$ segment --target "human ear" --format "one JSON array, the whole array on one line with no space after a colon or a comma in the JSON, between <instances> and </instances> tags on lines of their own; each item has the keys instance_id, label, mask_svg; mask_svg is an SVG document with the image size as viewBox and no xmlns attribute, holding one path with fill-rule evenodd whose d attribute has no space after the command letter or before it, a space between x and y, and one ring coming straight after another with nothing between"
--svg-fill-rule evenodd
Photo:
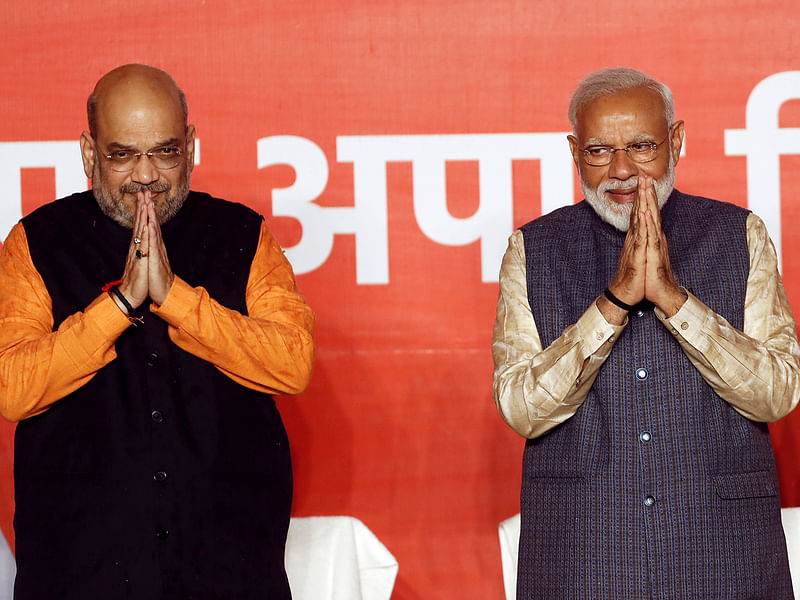
<instances>
[{"instance_id":1,"label":"human ear","mask_svg":"<svg viewBox=\"0 0 800 600\"><path fill-rule=\"evenodd\" d=\"M684 139L684 122L681 120L675 122L672 126L670 133L671 141L671 150L674 164L677 164L679 159Z\"/></svg>"},{"instance_id":2,"label":"human ear","mask_svg":"<svg viewBox=\"0 0 800 600\"><path fill-rule=\"evenodd\" d=\"M93 175L96 158L96 148L94 140L88 131L83 131L80 138L80 142L81 156L85 173L87 178L91 179Z\"/></svg>"}]
</instances>

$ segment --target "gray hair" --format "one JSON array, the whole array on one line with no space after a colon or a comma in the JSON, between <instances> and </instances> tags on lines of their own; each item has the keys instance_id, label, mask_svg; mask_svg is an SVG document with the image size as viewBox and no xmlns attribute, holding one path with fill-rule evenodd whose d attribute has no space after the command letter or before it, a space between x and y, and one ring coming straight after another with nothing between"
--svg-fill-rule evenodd
<instances>
[{"instance_id":1,"label":"gray hair","mask_svg":"<svg viewBox=\"0 0 800 600\"><path fill-rule=\"evenodd\" d=\"M664 115L669 128L674 122L674 104L672 92L666 85L638 70L626 67L617 67L594 72L586 76L580 83L573 94L568 111L568 116L573 128L573 134L577 133L577 115L585 106L598 98L633 89L642 88L650 89L658 93L663 100L664 108Z\"/></svg>"}]
</instances>

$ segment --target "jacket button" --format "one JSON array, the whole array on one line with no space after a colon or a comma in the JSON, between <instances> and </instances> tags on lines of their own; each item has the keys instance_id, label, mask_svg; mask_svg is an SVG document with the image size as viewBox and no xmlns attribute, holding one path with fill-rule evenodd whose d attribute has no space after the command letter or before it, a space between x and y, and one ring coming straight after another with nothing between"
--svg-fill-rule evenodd
<instances>
[{"instance_id":1,"label":"jacket button","mask_svg":"<svg viewBox=\"0 0 800 600\"><path fill-rule=\"evenodd\" d=\"M147 366L152 367L156 365L158 361L158 354L155 352L153 352L148 355L147 360L146 362Z\"/></svg>"},{"instance_id":2,"label":"jacket button","mask_svg":"<svg viewBox=\"0 0 800 600\"><path fill-rule=\"evenodd\" d=\"M166 480L167 476L166 472L162 471L159 471L154 474L154 479L157 481L161 482L165 480Z\"/></svg>"},{"instance_id":3,"label":"jacket button","mask_svg":"<svg viewBox=\"0 0 800 600\"><path fill-rule=\"evenodd\" d=\"M648 495L644 500L644 504L649 507L654 505L656 501L655 497L651 495Z\"/></svg>"},{"instance_id":4,"label":"jacket button","mask_svg":"<svg viewBox=\"0 0 800 600\"><path fill-rule=\"evenodd\" d=\"M635 375L638 380L643 381L648 378L648 373L647 369L642 367L643 368L640 368L636 369Z\"/></svg>"},{"instance_id":5,"label":"jacket button","mask_svg":"<svg viewBox=\"0 0 800 600\"><path fill-rule=\"evenodd\" d=\"M169 531L165 528L160 527L155 529L155 534L159 539L163 540L167 539L169 535Z\"/></svg>"},{"instance_id":6,"label":"jacket button","mask_svg":"<svg viewBox=\"0 0 800 600\"><path fill-rule=\"evenodd\" d=\"M151 417L153 421L157 423L161 423L164 421L164 417L162 413L159 410L155 410L151 412Z\"/></svg>"},{"instance_id":7,"label":"jacket button","mask_svg":"<svg viewBox=\"0 0 800 600\"><path fill-rule=\"evenodd\" d=\"M643 431L639 436L641 441L647 443L645 442L650 442L652 438L651 433L647 431Z\"/></svg>"}]
</instances>

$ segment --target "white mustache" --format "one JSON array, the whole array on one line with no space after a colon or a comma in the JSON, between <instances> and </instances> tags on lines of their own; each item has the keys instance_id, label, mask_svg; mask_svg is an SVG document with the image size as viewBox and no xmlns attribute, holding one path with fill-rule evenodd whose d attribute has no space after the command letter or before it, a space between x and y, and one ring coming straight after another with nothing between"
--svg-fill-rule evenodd
<instances>
[{"instance_id":1,"label":"white mustache","mask_svg":"<svg viewBox=\"0 0 800 600\"><path fill-rule=\"evenodd\" d=\"M633 176L623 181L617 180L610 180L602 183L598 186L597 191L598 194L602 194L609 190L636 187L638 186L638 176Z\"/></svg>"}]
</instances>

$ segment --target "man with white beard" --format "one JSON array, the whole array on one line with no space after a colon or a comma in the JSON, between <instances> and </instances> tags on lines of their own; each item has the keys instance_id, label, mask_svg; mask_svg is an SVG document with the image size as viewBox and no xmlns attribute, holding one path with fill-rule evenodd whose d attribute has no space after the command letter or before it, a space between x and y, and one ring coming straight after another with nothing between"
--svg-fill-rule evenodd
<instances>
[{"instance_id":1,"label":"man with white beard","mask_svg":"<svg viewBox=\"0 0 800 600\"><path fill-rule=\"evenodd\" d=\"M632 68L613 68L588 75L575 90L569 109L574 134L567 136L587 201L557 210L525 225L513 234L503 261L493 343L495 401L504 420L527 440L523 460L517 598L674 599L793 598L780 512L777 477L767 423L778 420L795 408L800 390L800 353L794 321L778 271L775 252L761 220L743 208L673 190L675 171L684 137L684 123L674 119L673 97L667 86Z\"/></svg>"}]
</instances>

